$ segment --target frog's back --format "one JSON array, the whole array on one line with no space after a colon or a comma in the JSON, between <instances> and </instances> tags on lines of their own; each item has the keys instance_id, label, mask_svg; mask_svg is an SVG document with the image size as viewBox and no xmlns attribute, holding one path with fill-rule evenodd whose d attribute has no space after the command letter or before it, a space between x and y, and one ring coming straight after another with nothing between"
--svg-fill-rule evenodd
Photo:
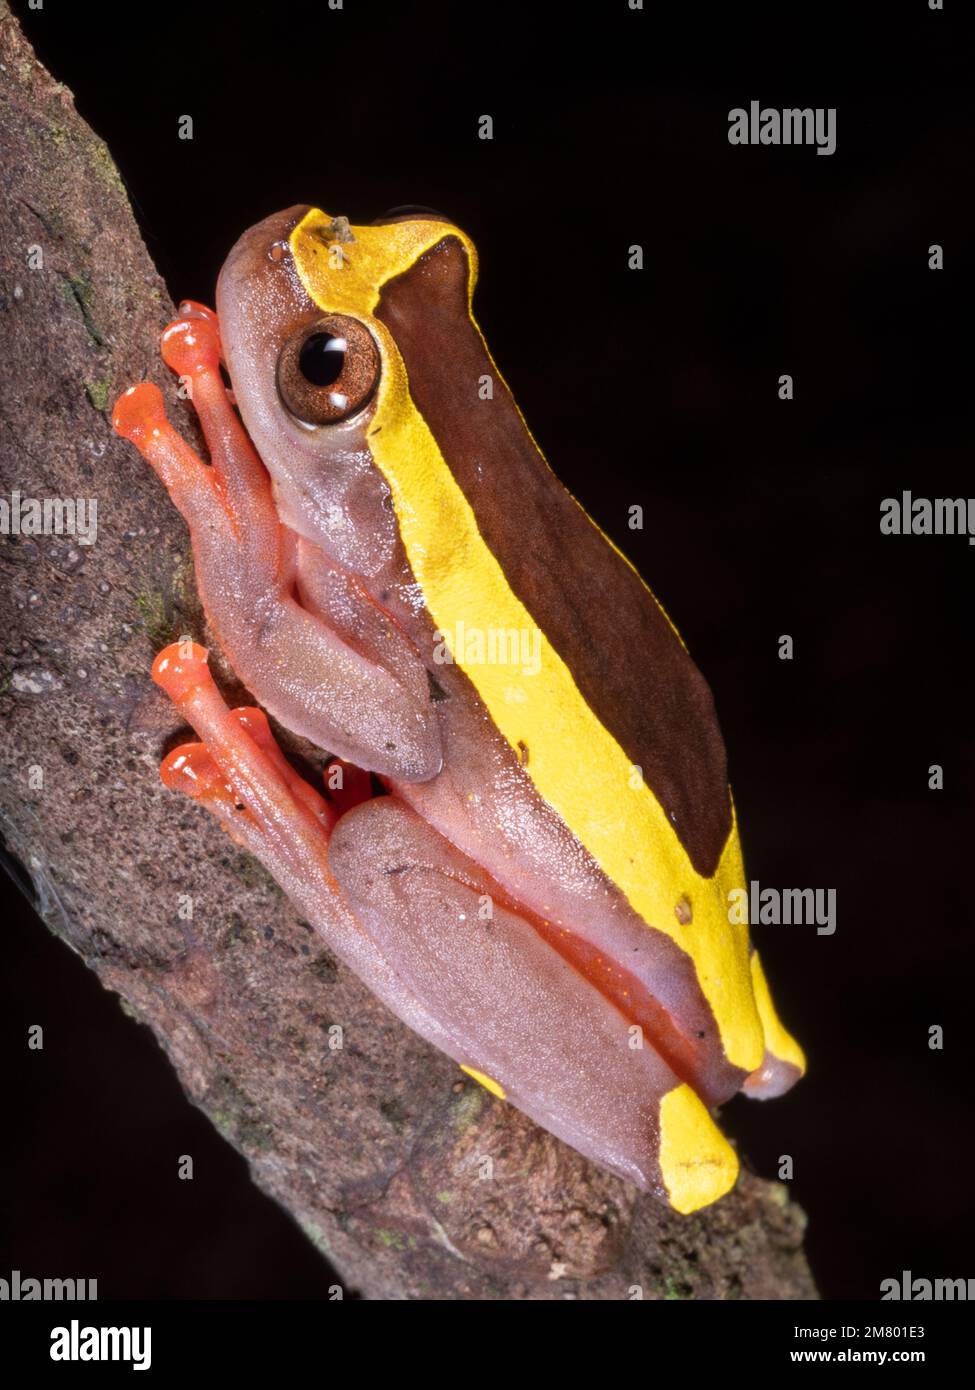
<instances>
[{"instance_id":1,"label":"frog's back","mask_svg":"<svg viewBox=\"0 0 975 1390\"><path fill-rule=\"evenodd\" d=\"M412 399L436 440L446 463L473 512L482 543L498 563L509 588L569 671L580 703L605 728L656 795L698 873L713 873L732 826L725 754L709 688L649 588L555 477L538 449L508 389L500 377L468 308L469 259L464 244L445 227L445 238L410 269L384 285L375 316L389 327L405 363ZM584 760L589 750L581 722L576 756ZM491 399L481 399L478 387L485 376L494 384Z\"/></svg>"}]
</instances>

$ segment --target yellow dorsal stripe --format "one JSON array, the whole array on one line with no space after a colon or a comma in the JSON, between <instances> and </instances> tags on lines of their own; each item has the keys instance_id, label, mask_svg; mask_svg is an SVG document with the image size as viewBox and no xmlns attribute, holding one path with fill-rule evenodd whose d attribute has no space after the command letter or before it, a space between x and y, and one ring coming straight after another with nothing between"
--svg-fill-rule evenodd
<instances>
[{"instance_id":1,"label":"yellow dorsal stripe","mask_svg":"<svg viewBox=\"0 0 975 1390\"><path fill-rule=\"evenodd\" d=\"M764 1055L763 1034L752 994L746 926L728 920L728 891L745 883L735 822L714 876L707 880L695 871L661 804L578 690L568 667L509 586L501 566L481 536L473 510L410 395L406 369L391 332L373 316L384 283L405 271L447 234L459 236L476 266L474 247L464 235L446 224L422 221L353 229L355 238L337 253L327 244L331 217L315 209L298 224L290 240L298 273L311 299L325 312L347 312L367 322L379 346L383 367L369 443L375 463L388 481L406 554L434 622L450 643L457 631L539 633L541 659L538 674L528 675L511 663L465 661L465 652L452 650L512 750L528 749L526 774L644 921L669 935L693 959L700 985L711 1006L728 1060L747 1071L755 1070ZM692 905L690 923L678 922L674 908L682 896Z\"/></svg>"}]
</instances>

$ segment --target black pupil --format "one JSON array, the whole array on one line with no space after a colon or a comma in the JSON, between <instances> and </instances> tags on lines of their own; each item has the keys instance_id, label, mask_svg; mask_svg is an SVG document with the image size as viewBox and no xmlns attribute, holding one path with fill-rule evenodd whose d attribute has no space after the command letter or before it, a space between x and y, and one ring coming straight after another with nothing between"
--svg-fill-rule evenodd
<instances>
[{"instance_id":1,"label":"black pupil","mask_svg":"<svg viewBox=\"0 0 975 1390\"><path fill-rule=\"evenodd\" d=\"M315 386L323 387L333 385L341 375L345 356L345 340L327 332L319 332L311 335L302 346L299 357L299 367L304 377Z\"/></svg>"}]
</instances>

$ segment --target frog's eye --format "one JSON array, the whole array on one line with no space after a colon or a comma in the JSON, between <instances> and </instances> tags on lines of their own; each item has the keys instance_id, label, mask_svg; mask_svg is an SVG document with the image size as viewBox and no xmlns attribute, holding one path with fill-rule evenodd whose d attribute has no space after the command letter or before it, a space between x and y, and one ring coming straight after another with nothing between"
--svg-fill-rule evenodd
<instances>
[{"instance_id":1,"label":"frog's eye","mask_svg":"<svg viewBox=\"0 0 975 1390\"><path fill-rule=\"evenodd\" d=\"M288 340L279 354L277 373L278 391L285 406L296 419L309 426L319 426L344 420L362 408L373 394L380 374L380 355L372 335L359 320L344 315L330 315L310 325L306 325Z\"/></svg>"}]
</instances>

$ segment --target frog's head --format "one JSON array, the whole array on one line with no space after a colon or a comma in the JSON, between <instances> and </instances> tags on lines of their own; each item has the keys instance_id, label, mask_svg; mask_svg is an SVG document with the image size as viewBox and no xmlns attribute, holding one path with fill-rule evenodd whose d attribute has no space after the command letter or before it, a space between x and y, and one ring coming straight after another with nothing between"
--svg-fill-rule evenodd
<instances>
[{"instance_id":1,"label":"frog's head","mask_svg":"<svg viewBox=\"0 0 975 1390\"><path fill-rule=\"evenodd\" d=\"M397 338L411 307L398 305L393 282L418 266L422 278L424 331L437 333L437 313L448 316L458 309L452 281L462 278L464 317L476 275L476 252L470 239L444 217L422 211L394 213L369 225L350 227L347 219L302 205L269 217L246 232L231 251L218 281L217 306L224 354L242 419L274 482L278 509L288 525L358 573L371 576L390 561L398 534L390 500L391 482L374 465L380 433L391 435L410 428L409 379Z\"/></svg>"}]
</instances>

